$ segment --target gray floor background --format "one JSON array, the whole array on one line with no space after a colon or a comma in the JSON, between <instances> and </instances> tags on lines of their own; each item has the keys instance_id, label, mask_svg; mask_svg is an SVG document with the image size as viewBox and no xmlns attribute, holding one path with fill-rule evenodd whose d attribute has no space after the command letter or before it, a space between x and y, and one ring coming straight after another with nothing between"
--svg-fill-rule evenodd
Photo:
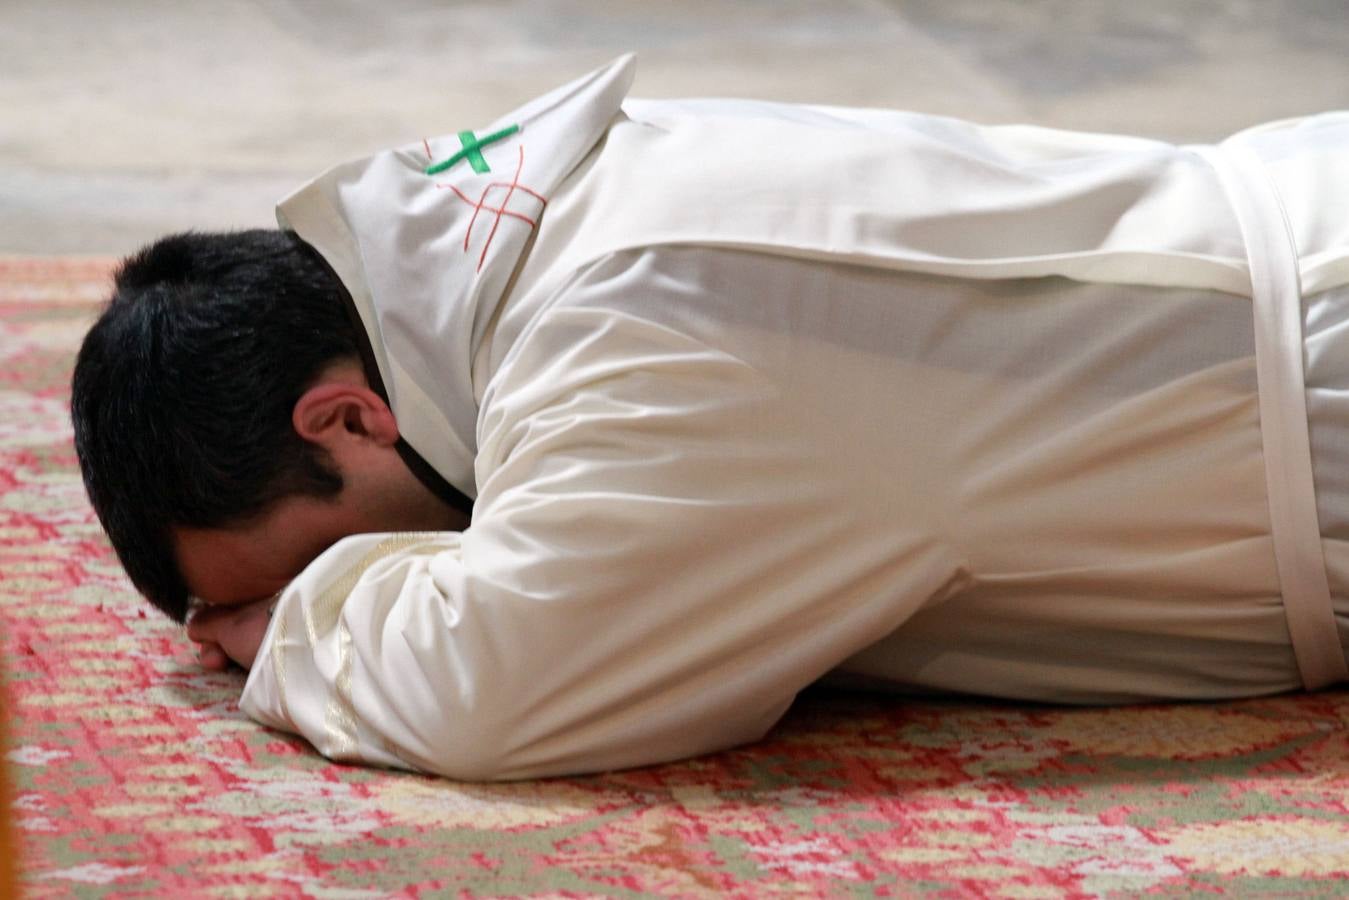
<instances>
[{"instance_id":1,"label":"gray floor background","mask_svg":"<svg viewBox=\"0 0 1349 900\"><path fill-rule=\"evenodd\" d=\"M1349 0L748 0L732 1L500 0L496 2L236 0L202 3L147 0L0 0L0 253L122 253L170 229L271 225L274 200L327 165L420 136L480 126L528 98L630 49L639 52L638 96L727 96L907 108L981 120L1136 133L1179 141L1207 141L1258 122L1349 105Z\"/></svg>"}]
</instances>

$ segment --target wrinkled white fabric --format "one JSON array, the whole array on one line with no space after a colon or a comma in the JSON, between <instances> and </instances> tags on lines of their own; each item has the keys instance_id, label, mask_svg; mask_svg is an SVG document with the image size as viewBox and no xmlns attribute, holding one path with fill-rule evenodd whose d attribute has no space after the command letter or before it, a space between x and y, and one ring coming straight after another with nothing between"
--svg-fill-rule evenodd
<instances>
[{"instance_id":1,"label":"wrinkled white fabric","mask_svg":"<svg viewBox=\"0 0 1349 900\"><path fill-rule=\"evenodd\" d=\"M470 778L518 778L637 765L702 753L758 738L815 679L1069 702L1231 697L1289 690L1301 684L1281 594L1264 469L1247 247L1222 184L1202 154L1158 142L1019 127L990 128L911 114L718 101L618 103L631 72L624 61L554 94L543 121L484 151L493 172L447 171L463 195L509 208L493 180L550 185L535 224L503 216L515 243L484 248L483 211L435 186L419 144L330 172L283 203L279 215L330 260L353 296L408 442L460 490L477 498L471 527L461 534L352 536L323 554L286 591L240 702L255 719L303 735L329 756ZM1343 163L1349 117L1328 115L1234 138L1266 160L1293 226L1305 299L1306 389L1317 510L1331 593L1338 604L1349 592L1349 370L1342 338L1349 325L1349 176ZM516 169L513 158L548 159L547 134L575 134L585 125L594 145L565 173Z\"/></svg>"}]
</instances>

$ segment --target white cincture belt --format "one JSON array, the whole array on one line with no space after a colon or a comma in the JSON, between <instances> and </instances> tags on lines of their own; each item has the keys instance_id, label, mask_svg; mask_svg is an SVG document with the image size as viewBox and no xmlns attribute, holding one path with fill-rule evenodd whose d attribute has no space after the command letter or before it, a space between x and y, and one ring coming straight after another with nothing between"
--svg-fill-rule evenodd
<instances>
[{"instance_id":1,"label":"white cincture belt","mask_svg":"<svg viewBox=\"0 0 1349 900\"><path fill-rule=\"evenodd\" d=\"M1290 636L1304 688L1312 690L1349 678L1349 674L1335 624L1322 549L1312 471L1304 382L1301 288L1297 254L1291 230L1278 192L1259 157L1247 148L1231 144L1192 147L1214 166L1234 211L1246 247L1252 292L1259 411L1273 546Z\"/></svg>"}]
</instances>

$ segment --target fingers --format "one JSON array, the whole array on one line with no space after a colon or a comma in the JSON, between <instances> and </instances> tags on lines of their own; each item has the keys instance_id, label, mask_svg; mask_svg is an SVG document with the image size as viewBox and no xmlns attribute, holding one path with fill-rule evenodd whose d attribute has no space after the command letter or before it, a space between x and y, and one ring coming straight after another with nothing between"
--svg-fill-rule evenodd
<instances>
[{"instance_id":1,"label":"fingers","mask_svg":"<svg viewBox=\"0 0 1349 900\"><path fill-rule=\"evenodd\" d=\"M209 671L224 671L229 667L230 659L218 644L206 643L198 646L198 656L201 666Z\"/></svg>"},{"instance_id":2,"label":"fingers","mask_svg":"<svg viewBox=\"0 0 1349 900\"><path fill-rule=\"evenodd\" d=\"M205 607L194 613L187 623L187 636L199 645L199 658L204 668L215 671L227 669L232 661L247 669L251 667L268 626L270 598L244 605Z\"/></svg>"},{"instance_id":3,"label":"fingers","mask_svg":"<svg viewBox=\"0 0 1349 900\"><path fill-rule=\"evenodd\" d=\"M186 633L188 637L198 645L198 658L201 666L209 671L223 671L229 668L232 660L225 647L236 612L232 607L204 607L193 614L187 623Z\"/></svg>"}]
</instances>

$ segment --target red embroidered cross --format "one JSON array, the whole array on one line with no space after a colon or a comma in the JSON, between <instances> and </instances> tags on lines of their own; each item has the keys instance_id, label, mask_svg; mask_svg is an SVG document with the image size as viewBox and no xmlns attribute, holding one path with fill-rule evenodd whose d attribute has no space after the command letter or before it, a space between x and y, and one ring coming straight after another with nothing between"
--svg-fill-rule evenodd
<instances>
[{"instance_id":1,"label":"red embroidered cross","mask_svg":"<svg viewBox=\"0 0 1349 900\"><path fill-rule=\"evenodd\" d=\"M545 207L548 201L539 193L519 183L524 161L524 148L520 144L517 168L511 182L495 181L485 186L476 202L463 193L456 185L438 182L435 186L440 189L449 189L461 200L474 208L466 230L464 241L464 251L468 252L473 229L480 213L485 210L494 215L492 226L481 252L476 271L481 271L489 248L496 234L502 218L509 217L525 222L533 229L537 224L535 219L508 208L511 199L516 191L528 194ZM492 190L505 188L506 193L499 206L487 205L487 199ZM427 151L430 157L429 145Z\"/></svg>"}]
</instances>

